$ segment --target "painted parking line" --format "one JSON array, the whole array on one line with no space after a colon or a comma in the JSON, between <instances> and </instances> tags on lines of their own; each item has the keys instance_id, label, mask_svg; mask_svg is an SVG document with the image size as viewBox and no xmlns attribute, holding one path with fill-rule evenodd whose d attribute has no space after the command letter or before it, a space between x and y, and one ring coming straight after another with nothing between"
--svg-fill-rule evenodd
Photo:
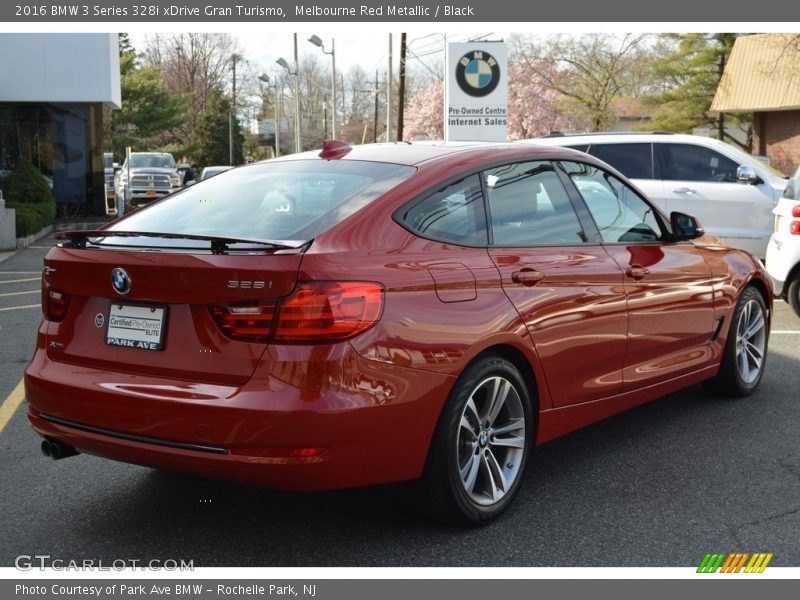
<instances>
[{"instance_id":1,"label":"painted parking line","mask_svg":"<svg viewBox=\"0 0 800 600\"><path fill-rule=\"evenodd\" d=\"M41 273L41 271L8 271L0 270L0 275L36 275Z\"/></svg>"},{"instance_id":2,"label":"painted parking line","mask_svg":"<svg viewBox=\"0 0 800 600\"><path fill-rule=\"evenodd\" d=\"M0 405L0 434L2 432L9 421L10 421L17 409L24 399L24 389L23 380L20 380L18 384L6 399Z\"/></svg>"},{"instance_id":3,"label":"painted parking line","mask_svg":"<svg viewBox=\"0 0 800 600\"><path fill-rule=\"evenodd\" d=\"M0 297L6 297L22 295L29 294L34 294L41 293L41 290L32 290L30 291L13 292L5 293L0 293Z\"/></svg>"},{"instance_id":4,"label":"painted parking line","mask_svg":"<svg viewBox=\"0 0 800 600\"><path fill-rule=\"evenodd\" d=\"M774 334L780 334L793 335L800 334L800 330L774 330L769 333Z\"/></svg>"},{"instance_id":5,"label":"painted parking line","mask_svg":"<svg viewBox=\"0 0 800 600\"><path fill-rule=\"evenodd\" d=\"M37 277L33 278L28 278L12 280L0 280L0 284L20 283L21 282L40 281L41 279L40 277Z\"/></svg>"},{"instance_id":6,"label":"painted parking line","mask_svg":"<svg viewBox=\"0 0 800 600\"><path fill-rule=\"evenodd\" d=\"M5 312L15 310L27 309L36 308L40 308L41 304L37 303L37 304L26 305L10 307L2 308L0 308L0 312Z\"/></svg>"}]
</instances>

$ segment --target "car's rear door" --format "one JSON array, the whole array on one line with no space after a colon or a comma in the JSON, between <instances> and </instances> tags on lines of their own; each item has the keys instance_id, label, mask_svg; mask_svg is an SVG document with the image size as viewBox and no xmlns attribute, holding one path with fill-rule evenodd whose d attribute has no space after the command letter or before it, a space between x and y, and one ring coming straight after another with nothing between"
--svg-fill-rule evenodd
<instances>
[{"instance_id":1,"label":"car's rear door","mask_svg":"<svg viewBox=\"0 0 800 600\"><path fill-rule=\"evenodd\" d=\"M554 407L576 404L614 395L621 390L621 372L626 348L627 320L621 269L599 244L590 243L570 198L553 164L547 161L531 161L503 166L484 172L493 239L488 251L500 273L504 291L516 308L529 332L544 371Z\"/></svg>"}]
</instances>

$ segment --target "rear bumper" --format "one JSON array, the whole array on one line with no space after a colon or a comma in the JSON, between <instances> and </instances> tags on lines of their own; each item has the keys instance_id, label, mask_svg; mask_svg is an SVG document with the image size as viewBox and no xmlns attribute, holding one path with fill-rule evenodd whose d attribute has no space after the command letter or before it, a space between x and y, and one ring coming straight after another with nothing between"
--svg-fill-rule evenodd
<instances>
[{"instance_id":1,"label":"rear bumper","mask_svg":"<svg viewBox=\"0 0 800 600\"><path fill-rule=\"evenodd\" d=\"M175 190L138 190L134 189L131 193L130 198L130 203L133 205L145 204L157 200L170 193Z\"/></svg>"},{"instance_id":2,"label":"rear bumper","mask_svg":"<svg viewBox=\"0 0 800 600\"><path fill-rule=\"evenodd\" d=\"M765 264L768 273L775 285L776 295L781 296L783 291L784 284L788 280L791 273L794 268L800 261L800 239L795 236L786 236L773 234L768 245Z\"/></svg>"},{"instance_id":3,"label":"rear bumper","mask_svg":"<svg viewBox=\"0 0 800 600\"><path fill-rule=\"evenodd\" d=\"M83 452L124 462L294 490L327 490L419 478L441 407L453 381L447 376L363 360L348 344L335 345L334 359L313 365L315 348L292 348L290 353L273 352L249 382L242 386L215 385L112 372L51 361L43 349L38 349L25 374L30 422L38 435L63 442Z\"/></svg>"}]
</instances>

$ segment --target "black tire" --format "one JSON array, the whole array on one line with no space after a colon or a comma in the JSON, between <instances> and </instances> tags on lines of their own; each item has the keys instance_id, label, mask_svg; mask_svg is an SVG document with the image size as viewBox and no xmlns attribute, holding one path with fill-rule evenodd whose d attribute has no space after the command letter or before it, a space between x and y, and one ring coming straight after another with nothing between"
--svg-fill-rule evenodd
<instances>
[{"instance_id":1,"label":"black tire","mask_svg":"<svg viewBox=\"0 0 800 600\"><path fill-rule=\"evenodd\" d=\"M423 478L432 508L443 520L461 525L485 524L496 518L510 506L519 490L533 439L533 414L529 391L520 373L512 363L496 355L487 355L474 362L463 372L447 399L434 434ZM492 410L492 398L499 400L498 410Z\"/></svg>"},{"instance_id":2,"label":"black tire","mask_svg":"<svg viewBox=\"0 0 800 600\"><path fill-rule=\"evenodd\" d=\"M800 273L797 273L789 285L787 295L787 301L797 316L800 317Z\"/></svg>"},{"instance_id":3,"label":"black tire","mask_svg":"<svg viewBox=\"0 0 800 600\"><path fill-rule=\"evenodd\" d=\"M706 388L718 395L738 398L750 395L757 387L763 375L766 362L769 328L769 324L766 304L761 294L751 285L744 289L739 298L732 317L718 375L706 382Z\"/></svg>"}]
</instances>

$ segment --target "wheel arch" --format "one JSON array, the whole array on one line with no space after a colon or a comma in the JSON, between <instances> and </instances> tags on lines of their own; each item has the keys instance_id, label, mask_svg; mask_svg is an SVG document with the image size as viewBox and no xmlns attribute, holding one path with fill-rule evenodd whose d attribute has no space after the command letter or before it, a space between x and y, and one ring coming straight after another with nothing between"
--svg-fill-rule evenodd
<instances>
[{"instance_id":1,"label":"wheel arch","mask_svg":"<svg viewBox=\"0 0 800 600\"><path fill-rule=\"evenodd\" d=\"M754 277L744 285L740 291L739 296L748 286L752 286L761 296L767 309L767 313L768 325L771 326L773 311L773 305L771 301L772 295L767 284L758 277ZM769 338L769 331L770 327L768 327L767 332Z\"/></svg>"},{"instance_id":2,"label":"wheel arch","mask_svg":"<svg viewBox=\"0 0 800 600\"><path fill-rule=\"evenodd\" d=\"M540 396L538 385L538 381L533 367L528 358L521 350L509 344L497 344L484 349L470 361L465 369L479 359L492 355L501 357L513 364L520 373L527 388L531 404L531 409L534 420L532 429L533 435L532 446L536 446L536 440L538 432L539 414L541 409Z\"/></svg>"}]
</instances>

